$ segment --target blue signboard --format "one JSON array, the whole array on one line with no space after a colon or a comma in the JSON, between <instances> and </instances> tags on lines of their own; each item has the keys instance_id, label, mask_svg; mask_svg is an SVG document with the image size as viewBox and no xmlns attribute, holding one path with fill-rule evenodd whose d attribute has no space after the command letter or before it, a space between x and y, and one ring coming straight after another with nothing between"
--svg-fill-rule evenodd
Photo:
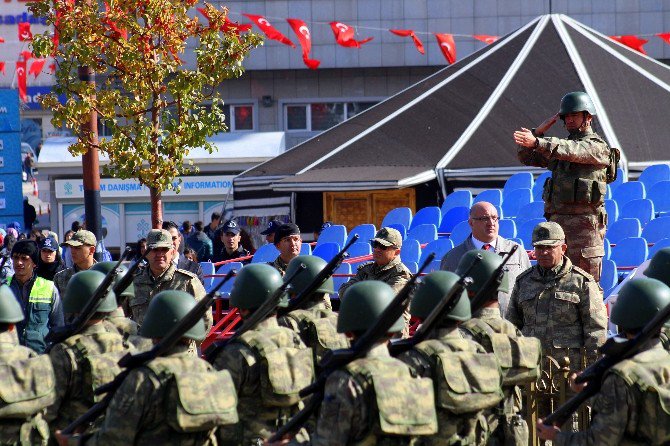
<instances>
[{"instance_id":1,"label":"blue signboard","mask_svg":"<svg viewBox=\"0 0 670 446\"><path fill-rule=\"evenodd\" d=\"M43 109L39 101L39 96L47 94L52 93L52 86L27 86L27 96L25 104L29 110L41 110ZM58 95L58 99L61 104L64 104L66 101L66 97L63 93L63 95Z\"/></svg>"},{"instance_id":2,"label":"blue signboard","mask_svg":"<svg viewBox=\"0 0 670 446\"><path fill-rule=\"evenodd\" d=\"M19 99L17 90L0 89L0 225L3 226L12 221L23 223L22 163L21 154Z\"/></svg>"}]
</instances>

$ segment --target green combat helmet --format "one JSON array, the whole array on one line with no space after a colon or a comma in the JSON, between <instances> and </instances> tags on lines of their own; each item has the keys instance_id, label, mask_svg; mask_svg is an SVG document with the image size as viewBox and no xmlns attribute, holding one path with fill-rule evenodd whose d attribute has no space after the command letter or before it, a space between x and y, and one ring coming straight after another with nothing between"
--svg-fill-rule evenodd
<instances>
[{"instance_id":1,"label":"green combat helmet","mask_svg":"<svg viewBox=\"0 0 670 446\"><path fill-rule=\"evenodd\" d=\"M656 252L652 258L644 273L646 277L659 280L669 286L670 286L670 248L664 248Z\"/></svg>"},{"instance_id":2,"label":"green combat helmet","mask_svg":"<svg viewBox=\"0 0 670 446\"><path fill-rule=\"evenodd\" d=\"M168 334L173 327L192 309L196 306L196 302L193 296L185 292L176 290L167 290L159 293L150 301L143 323L140 329L140 335L147 338L161 338ZM188 330L184 333L182 337L198 341L204 340L206 336L205 324L202 318L198 318L197 322Z\"/></svg>"},{"instance_id":3,"label":"green combat helmet","mask_svg":"<svg viewBox=\"0 0 670 446\"><path fill-rule=\"evenodd\" d=\"M10 288L6 285L2 284L0 287L0 323L7 324L14 324L24 320L24 315L21 307Z\"/></svg>"},{"instance_id":4,"label":"green combat helmet","mask_svg":"<svg viewBox=\"0 0 670 446\"><path fill-rule=\"evenodd\" d=\"M66 313L78 313L82 311L90 298L92 297L98 287L105 278L105 274L98 271L86 270L74 274L67 285L63 301L63 311ZM95 311L104 313L114 311L117 307L116 297L113 291L110 289L105 298L99 301Z\"/></svg>"},{"instance_id":5,"label":"green combat helmet","mask_svg":"<svg viewBox=\"0 0 670 446\"><path fill-rule=\"evenodd\" d=\"M423 319L427 318L433 310L448 293L458 280L459 276L451 272L445 271L434 271L423 278L412 299L410 306L410 315ZM471 319L471 313L470 302L465 291L463 291L455 306L449 314L445 316L448 320L464 322Z\"/></svg>"},{"instance_id":6,"label":"green combat helmet","mask_svg":"<svg viewBox=\"0 0 670 446\"><path fill-rule=\"evenodd\" d=\"M389 285L383 282L374 280L368 280L356 283L347 290L346 296L342 301L340 305L337 329L338 333L355 332L362 332L372 326L395 296L395 293ZM394 333L402 331L404 327L404 321L401 316L389 330L389 333Z\"/></svg>"},{"instance_id":7,"label":"green combat helmet","mask_svg":"<svg viewBox=\"0 0 670 446\"><path fill-rule=\"evenodd\" d=\"M578 112L586 112L593 116L596 115L595 107L590 97L585 92L581 92L572 92L568 93L562 98L559 112L559 116L562 120L566 114Z\"/></svg>"},{"instance_id":8,"label":"green combat helmet","mask_svg":"<svg viewBox=\"0 0 670 446\"><path fill-rule=\"evenodd\" d=\"M463 255L455 271L456 275L461 276L470 266L474 262L477 255L481 253L482 260L470 270L469 275L473 281L467 288L468 292L477 294L482 287L502 262L502 257L490 251L480 250L471 250ZM497 291L505 292L509 292L509 282L507 273L505 273ZM491 295L491 299L497 299L497 295Z\"/></svg>"},{"instance_id":9,"label":"green combat helmet","mask_svg":"<svg viewBox=\"0 0 670 446\"><path fill-rule=\"evenodd\" d=\"M101 272L106 275L113 269L117 262L108 261L103 262L99 262L94 264L90 269ZM119 298L124 297L134 297L134 286L132 280L128 287L120 293ZM115 285L127 274L128 268L124 265L119 266L120 273L116 277L114 284Z\"/></svg>"},{"instance_id":10,"label":"green combat helmet","mask_svg":"<svg viewBox=\"0 0 670 446\"><path fill-rule=\"evenodd\" d=\"M292 288L291 293L299 294L308 286L327 264L324 260L319 257L308 255L302 255L296 257L289 262L284 279L285 280L293 275L302 263L306 266L306 270L297 275L291 284ZM331 276L316 289L314 293L334 293L334 282Z\"/></svg>"},{"instance_id":11,"label":"green combat helmet","mask_svg":"<svg viewBox=\"0 0 670 446\"><path fill-rule=\"evenodd\" d=\"M619 292L617 300L612 310L610 317L610 321L618 326L620 331L635 331L642 328L662 309L670 303L670 288L659 280L646 278L632 279L624 285Z\"/></svg>"},{"instance_id":12,"label":"green combat helmet","mask_svg":"<svg viewBox=\"0 0 670 446\"><path fill-rule=\"evenodd\" d=\"M230 295L230 305L239 309L254 310L259 307L277 291L283 284L281 274L273 267L268 264L252 264L242 267L236 277ZM279 306L285 306L289 303L283 298Z\"/></svg>"}]
</instances>

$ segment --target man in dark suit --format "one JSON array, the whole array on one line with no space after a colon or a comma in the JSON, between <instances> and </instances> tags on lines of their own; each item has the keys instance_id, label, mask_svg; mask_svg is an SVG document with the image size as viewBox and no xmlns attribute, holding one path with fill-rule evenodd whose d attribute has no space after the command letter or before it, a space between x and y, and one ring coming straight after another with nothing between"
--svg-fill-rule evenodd
<instances>
[{"instance_id":1,"label":"man in dark suit","mask_svg":"<svg viewBox=\"0 0 670 446\"><path fill-rule=\"evenodd\" d=\"M490 250L504 257L516 243L499 236L499 219L496 208L490 203L481 201L471 206L468 222L471 228L471 235L462 243L456 246L445 255L441 262L441 269L454 272L458 265L461 258L466 252L476 249ZM531 266L527 252L521 246L507 263L505 267L509 282L507 289L512 289L518 275ZM500 291L498 295L499 305L503 318L509 301L509 293Z\"/></svg>"},{"instance_id":2,"label":"man in dark suit","mask_svg":"<svg viewBox=\"0 0 670 446\"><path fill-rule=\"evenodd\" d=\"M181 239L178 227L176 223L172 221L165 221L162 225L162 229L166 230L170 233L172 240L175 253L174 257L172 261L176 266L176 268L188 271L196 275L200 281L204 284L204 281L202 268L199 263L191 261L182 254L180 254L180 249Z\"/></svg>"}]
</instances>

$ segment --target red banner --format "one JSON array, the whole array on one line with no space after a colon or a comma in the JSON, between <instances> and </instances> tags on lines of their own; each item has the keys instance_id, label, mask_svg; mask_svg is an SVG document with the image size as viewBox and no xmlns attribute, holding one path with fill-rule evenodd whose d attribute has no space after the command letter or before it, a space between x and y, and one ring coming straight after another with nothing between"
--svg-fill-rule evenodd
<instances>
[{"instance_id":1,"label":"red banner","mask_svg":"<svg viewBox=\"0 0 670 446\"><path fill-rule=\"evenodd\" d=\"M301 45L303 54L303 60L306 66L311 69L315 69L319 66L320 62L319 60L309 58L311 50L311 34L305 22L299 19L287 19L287 21L297 36Z\"/></svg>"},{"instance_id":2,"label":"red banner","mask_svg":"<svg viewBox=\"0 0 670 446\"><path fill-rule=\"evenodd\" d=\"M628 47L641 53L646 55L646 51L644 50L643 45L649 41L645 39L641 39L634 35L623 35L621 36L609 36L614 40Z\"/></svg>"},{"instance_id":3,"label":"red banner","mask_svg":"<svg viewBox=\"0 0 670 446\"><path fill-rule=\"evenodd\" d=\"M17 82L20 99L24 102L26 102L27 98L26 72L26 61L25 60L21 61L16 61L16 68Z\"/></svg>"},{"instance_id":4,"label":"red banner","mask_svg":"<svg viewBox=\"0 0 670 446\"><path fill-rule=\"evenodd\" d=\"M398 30L390 29L389 31L394 34L403 37L411 37L417 49L421 54L425 54L425 49L422 42L418 37L413 30Z\"/></svg>"},{"instance_id":5,"label":"red banner","mask_svg":"<svg viewBox=\"0 0 670 446\"><path fill-rule=\"evenodd\" d=\"M499 36L483 35L473 35L472 37L476 39L485 43L489 44L493 43L499 39Z\"/></svg>"},{"instance_id":6,"label":"red banner","mask_svg":"<svg viewBox=\"0 0 670 446\"><path fill-rule=\"evenodd\" d=\"M344 47L360 48L360 46L372 40L372 37L364 39L359 41L354 38L355 31L354 28L341 22L330 22L330 25L335 37L338 44Z\"/></svg>"},{"instance_id":7,"label":"red banner","mask_svg":"<svg viewBox=\"0 0 670 446\"><path fill-rule=\"evenodd\" d=\"M42 71L46 61L46 59L42 58L36 58L32 63L29 70L29 74L33 74L36 79Z\"/></svg>"},{"instance_id":8,"label":"red banner","mask_svg":"<svg viewBox=\"0 0 670 446\"><path fill-rule=\"evenodd\" d=\"M24 41L32 41L33 37L30 23L26 22L20 22L22 23L18 23L18 35L19 41L23 42Z\"/></svg>"},{"instance_id":9,"label":"red banner","mask_svg":"<svg viewBox=\"0 0 670 446\"><path fill-rule=\"evenodd\" d=\"M295 44L288 38L279 31L273 26L270 23L265 17L258 15L242 14L254 22L269 39L275 40L279 42L292 47L295 48Z\"/></svg>"},{"instance_id":10,"label":"red banner","mask_svg":"<svg viewBox=\"0 0 670 446\"><path fill-rule=\"evenodd\" d=\"M3 75L5 74L5 70L6 64L4 61L1 61L0 64L0 71Z\"/></svg>"},{"instance_id":11,"label":"red banner","mask_svg":"<svg viewBox=\"0 0 670 446\"><path fill-rule=\"evenodd\" d=\"M442 52L449 64L453 64L456 59L456 46L452 34L442 34L434 33Z\"/></svg>"}]
</instances>

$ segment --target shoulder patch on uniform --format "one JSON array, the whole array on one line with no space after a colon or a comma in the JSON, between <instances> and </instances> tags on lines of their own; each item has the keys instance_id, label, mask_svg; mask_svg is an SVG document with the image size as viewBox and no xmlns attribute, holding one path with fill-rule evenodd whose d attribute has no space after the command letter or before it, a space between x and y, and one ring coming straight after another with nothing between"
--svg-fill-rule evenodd
<instances>
[{"instance_id":1,"label":"shoulder patch on uniform","mask_svg":"<svg viewBox=\"0 0 670 446\"><path fill-rule=\"evenodd\" d=\"M573 267L573 271L578 273L578 274L582 275L589 281L595 281L594 277L591 274L577 266L573 264L572 269Z\"/></svg>"},{"instance_id":2,"label":"shoulder patch on uniform","mask_svg":"<svg viewBox=\"0 0 670 446\"><path fill-rule=\"evenodd\" d=\"M194 273L187 270L177 268L176 270L175 268L175 272L181 273L188 276L192 278L197 278L197 275Z\"/></svg>"}]
</instances>

